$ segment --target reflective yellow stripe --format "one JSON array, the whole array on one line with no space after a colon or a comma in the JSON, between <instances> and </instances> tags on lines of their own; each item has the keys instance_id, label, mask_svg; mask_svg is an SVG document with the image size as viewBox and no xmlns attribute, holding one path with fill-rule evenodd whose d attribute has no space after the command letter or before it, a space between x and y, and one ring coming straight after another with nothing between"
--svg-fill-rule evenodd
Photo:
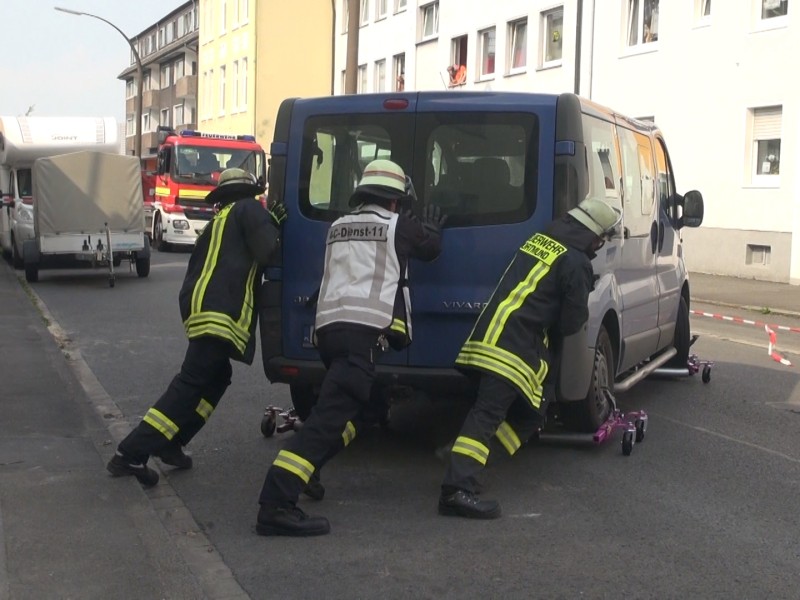
<instances>
[{"instance_id":1,"label":"reflective yellow stripe","mask_svg":"<svg viewBox=\"0 0 800 600\"><path fill-rule=\"evenodd\" d=\"M144 417L143 420L165 436L167 440L171 440L177 434L179 430L178 426L161 412L154 408L150 408Z\"/></svg>"},{"instance_id":2,"label":"reflective yellow stripe","mask_svg":"<svg viewBox=\"0 0 800 600\"><path fill-rule=\"evenodd\" d=\"M245 286L245 295L241 314L237 325L242 331L247 332L247 337L249 337L249 329L254 313L253 307L254 301L255 278L258 264L254 261L248 274Z\"/></svg>"},{"instance_id":3,"label":"reflective yellow stripe","mask_svg":"<svg viewBox=\"0 0 800 600\"><path fill-rule=\"evenodd\" d=\"M170 189L167 187L163 187L157 186L155 189L155 195L158 196L169 196L170 194Z\"/></svg>"},{"instance_id":4,"label":"reflective yellow stripe","mask_svg":"<svg viewBox=\"0 0 800 600\"><path fill-rule=\"evenodd\" d=\"M535 291L539 281L549 272L549 266L542 262L538 262L531 270L528 274L511 292L504 300L500 302L487 328L483 341L492 345L496 344L502 332L506 322L513 312L521 306L528 295Z\"/></svg>"},{"instance_id":5,"label":"reflective yellow stripe","mask_svg":"<svg viewBox=\"0 0 800 600\"><path fill-rule=\"evenodd\" d=\"M464 455L473 459L482 465L486 465L489 454L489 448L483 444L473 439L463 436L459 436L456 440L452 448L452 452Z\"/></svg>"},{"instance_id":6,"label":"reflective yellow stripe","mask_svg":"<svg viewBox=\"0 0 800 600\"><path fill-rule=\"evenodd\" d=\"M499 358L499 356L475 351L461 351L456 360L457 364L470 367L480 368L496 374L518 388L537 410L541 404L542 388L538 375L547 373L547 362L541 361L539 373L535 373L527 365L522 373L518 368L513 366Z\"/></svg>"},{"instance_id":7,"label":"reflective yellow stripe","mask_svg":"<svg viewBox=\"0 0 800 600\"><path fill-rule=\"evenodd\" d=\"M462 355L467 356L474 354L478 354L496 362L501 363L507 367L516 371L527 381L527 385L534 387L543 383L543 377L542 372L545 376L547 372L547 365L542 360L538 371L534 371L533 366L528 364L518 356L508 351L498 347L486 344L482 342L470 341L465 344L456 360L458 362Z\"/></svg>"},{"instance_id":8,"label":"reflective yellow stripe","mask_svg":"<svg viewBox=\"0 0 800 600\"><path fill-rule=\"evenodd\" d=\"M398 318L394 318L392 322L390 329L404 334L406 333L406 323L402 320Z\"/></svg>"},{"instance_id":9,"label":"reflective yellow stripe","mask_svg":"<svg viewBox=\"0 0 800 600\"><path fill-rule=\"evenodd\" d=\"M187 331L191 328L208 324L215 325L227 329L242 342L246 343L250 336L248 329L242 329L240 324L234 321L230 316L223 313L211 311L205 311L190 315L184 322L184 326Z\"/></svg>"},{"instance_id":10,"label":"reflective yellow stripe","mask_svg":"<svg viewBox=\"0 0 800 600\"><path fill-rule=\"evenodd\" d=\"M214 410L214 406L210 404L207 400L201 399L196 408L196 411L206 422Z\"/></svg>"},{"instance_id":11,"label":"reflective yellow stripe","mask_svg":"<svg viewBox=\"0 0 800 600\"><path fill-rule=\"evenodd\" d=\"M178 194L179 198L204 199L210 192L210 190L197 190L183 189L179 189Z\"/></svg>"},{"instance_id":12,"label":"reflective yellow stripe","mask_svg":"<svg viewBox=\"0 0 800 600\"><path fill-rule=\"evenodd\" d=\"M315 469L313 465L298 455L286 450L281 450L272 465L284 469L298 476L304 483L308 483Z\"/></svg>"},{"instance_id":13,"label":"reflective yellow stripe","mask_svg":"<svg viewBox=\"0 0 800 600\"><path fill-rule=\"evenodd\" d=\"M342 434L343 442L345 447L349 445L356 435L356 431L355 427L351 421L348 421Z\"/></svg>"},{"instance_id":14,"label":"reflective yellow stripe","mask_svg":"<svg viewBox=\"0 0 800 600\"><path fill-rule=\"evenodd\" d=\"M212 233L207 255L200 277L199 277L192 295L191 308L191 314L199 313L202 309L202 304L206 289L216 266L217 261L221 246L222 234L229 214L235 203L232 203L222 209L212 220Z\"/></svg>"},{"instance_id":15,"label":"reflective yellow stripe","mask_svg":"<svg viewBox=\"0 0 800 600\"><path fill-rule=\"evenodd\" d=\"M511 426L506 422L504 421L499 427L495 435L510 455L513 455L521 446L521 442L518 436Z\"/></svg>"}]
</instances>

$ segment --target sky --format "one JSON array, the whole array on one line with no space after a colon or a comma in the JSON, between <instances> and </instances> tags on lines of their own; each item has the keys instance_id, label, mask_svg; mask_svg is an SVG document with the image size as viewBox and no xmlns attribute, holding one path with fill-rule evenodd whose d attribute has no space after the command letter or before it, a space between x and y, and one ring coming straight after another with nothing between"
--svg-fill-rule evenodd
<instances>
[{"instance_id":1,"label":"sky","mask_svg":"<svg viewBox=\"0 0 800 600\"><path fill-rule=\"evenodd\" d=\"M125 84L116 77L130 65L130 47L123 37L109 25L95 18L71 15L54 10L55 6L93 14L110 21L131 38L183 4L187 0L0 0L0 21L3 25L3 55L0 61L0 115L23 116L30 108L32 116L76 116L115 117L121 124L125 122Z\"/></svg>"}]
</instances>

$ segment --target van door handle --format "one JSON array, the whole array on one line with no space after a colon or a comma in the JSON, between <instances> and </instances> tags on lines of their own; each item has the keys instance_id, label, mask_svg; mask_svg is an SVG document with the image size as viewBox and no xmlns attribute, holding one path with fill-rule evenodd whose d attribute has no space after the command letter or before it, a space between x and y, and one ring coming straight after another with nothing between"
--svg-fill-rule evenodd
<instances>
[{"instance_id":1,"label":"van door handle","mask_svg":"<svg viewBox=\"0 0 800 600\"><path fill-rule=\"evenodd\" d=\"M654 255L657 251L658 245L659 231L658 224L654 221L651 225L650 236L651 246L651 250Z\"/></svg>"}]
</instances>

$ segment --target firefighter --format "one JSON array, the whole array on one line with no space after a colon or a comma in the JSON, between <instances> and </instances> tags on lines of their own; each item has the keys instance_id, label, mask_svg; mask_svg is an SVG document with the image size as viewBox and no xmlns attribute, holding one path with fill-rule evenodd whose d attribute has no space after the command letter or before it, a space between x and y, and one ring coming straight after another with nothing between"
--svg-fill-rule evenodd
<instances>
[{"instance_id":1,"label":"firefighter","mask_svg":"<svg viewBox=\"0 0 800 600\"><path fill-rule=\"evenodd\" d=\"M486 519L499 518L501 511L498 501L480 499L476 496L478 475L486 464L490 454L490 444L498 451L513 455L542 425L544 418L543 388L549 369L549 337L568 336L579 331L588 320L588 297L594 283L591 259L613 233L621 218L621 213L600 200L586 199L562 218L554 221L541 233L536 233L522 245L509 265L456 359L456 367L478 380L477 398L449 452L447 469L441 488L438 510L441 515Z\"/></svg>"},{"instance_id":2,"label":"firefighter","mask_svg":"<svg viewBox=\"0 0 800 600\"><path fill-rule=\"evenodd\" d=\"M182 450L207 422L230 383L232 371L230 358L251 365L254 355L256 317L254 295L261 281L263 270L279 246L281 225L287 216L283 204L273 204L268 212L255 197L265 190L251 174L241 169L227 169L220 175L218 186L207 195L205 202L215 205L217 212L196 241L179 296L180 312L189 343L181 368L164 393L136 427L119 445L106 468L114 476L134 475L145 488L158 483L158 473L146 465L150 456L156 456L165 464L182 469L192 468L192 458Z\"/></svg>"},{"instance_id":3,"label":"firefighter","mask_svg":"<svg viewBox=\"0 0 800 600\"><path fill-rule=\"evenodd\" d=\"M442 217L437 207L427 206L421 221L406 214L397 214L404 200L410 197L411 186L401 167L391 161L379 159L368 164L349 202L356 210L335 221L328 231L323 275L318 297L315 324L318 350L327 370L317 403L301 429L279 452L268 472L260 496L256 530L259 535L309 536L327 534L330 528L326 518L306 515L296 504L299 496L327 460L350 441L355 433L353 423L360 417L370 398L375 378L375 361L388 346L398 350L411 342L411 319L407 269L410 256L429 262L440 254Z\"/></svg>"}]
</instances>

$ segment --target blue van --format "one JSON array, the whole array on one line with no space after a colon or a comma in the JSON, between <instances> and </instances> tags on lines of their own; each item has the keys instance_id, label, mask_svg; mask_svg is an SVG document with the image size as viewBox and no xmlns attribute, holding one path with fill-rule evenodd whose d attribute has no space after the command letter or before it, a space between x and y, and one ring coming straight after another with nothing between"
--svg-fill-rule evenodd
<instances>
[{"instance_id":1,"label":"blue van","mask_svg":"<svg viewBox=\"0 0 800 600\"><path fill-rule=\"evenodd\" d=\"M277 115L269 172L269 200L284 201L287 211L281 261L267 270L260 307L262 351L265 373L270 381L290 384L292 400L301 419L310 412L325 372L313 343L314 295L321 281L327 227L348 210L348 200L365 166L375 158L388 158L400 164L413 181L417 196L415 212L432 202L448 215L440 258L430 263L410 263L414 342L403 351L386 353L376 367L381 384L396 391L422 391L435 395L472 392L467 379L453 368L455 357L515 251L533 233L591 196L623 210L623 225L617 237L602 248L593 263L597 282L590 298L590 320L583 331L562 341L561 368L556 384L559 413L569 428L593 432L610 414L609 391L623 391L666 362L685 367L689 351L689 284L682 256L680 228L702 223L703 201L699 191L678 195L671 161L661 132L651 123L634 120L572 94L536 94L501 92L412 92L284 100Z\"/></svg>"}]
</instances>

